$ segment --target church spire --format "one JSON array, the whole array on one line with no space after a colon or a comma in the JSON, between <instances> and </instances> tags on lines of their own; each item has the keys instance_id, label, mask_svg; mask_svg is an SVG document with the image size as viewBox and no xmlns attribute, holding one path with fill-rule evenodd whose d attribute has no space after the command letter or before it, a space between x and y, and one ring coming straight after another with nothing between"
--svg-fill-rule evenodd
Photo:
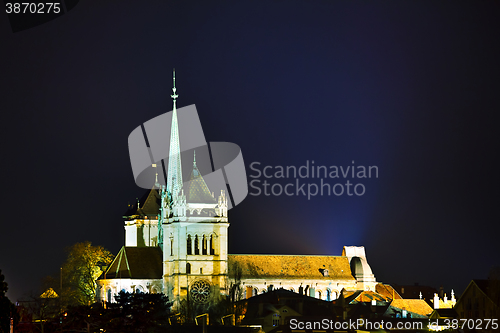
<instances>
[{"instance_id":1,"label":"church spire","mask_svg":"<svg viewBox=\"0 0 500 333\"><path fill-rule=\"evenodd\" d=\"M179 133L177 116L176 107L176 100L179 96L176 94L175 77L175 68L173 74L173 87L172 89L173 93L171 96L173 100L173 107L171 127L170 145L169 154L167 182L167 192L168 190L171 194L173 198L178 194L182 187L183 182L182 177L181 155L179 137Z\"/></svg>"}]
</instances>

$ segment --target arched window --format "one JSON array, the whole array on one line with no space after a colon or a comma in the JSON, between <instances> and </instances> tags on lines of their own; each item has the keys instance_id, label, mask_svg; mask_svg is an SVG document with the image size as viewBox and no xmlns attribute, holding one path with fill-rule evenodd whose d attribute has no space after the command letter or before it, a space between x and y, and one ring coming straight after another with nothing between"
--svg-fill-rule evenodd
<instances>
[{"instance_id":1,"label":"arched window","mask_svg":"<svg viewBox=\"0 0 500 333\"><path fill-rule=\"evenodd\" d=\"M212 234L210 237L210 255L215 255L214 242L214 237Z\"/></svg>"},{"instance_id":2,"label":"arched window","mask_svg":"<svg viewBox=\"0 0 500 333\"><path fill-rule=\"evenodd\" d=\"M322 299L322 296L321 291L318 290L317 295L318 293L318 299Z\"/></svg>"},{"instance_id":3,"label":"arched window","mask_svg":"<svg viewBox=\"0 0 500 333\"><path fill-rule=\"evenodd\" d=\"M331 301L331 292L329 288L327 288L326 293L326 301Z\"/></svg>"},{"instance_id":4,"label":"arched window","mask_svg":"<svg viewBox=\"0 0 500 333\"><path fill-rule=\"evenodd\" d=\"M170 255L173 256L173 238L171 238L170 245L170 253L171 251Z\"/></svg>"},{"instance_id":5,"label":"arched window","mask_svg":"<svg viewBox=\"0 0 500 333\"><path fill-rule=\"evenodd\" d=\"M190 263L186 263L186 274L191 274L191 265Z\"/></svg>"},{"instance_id":6,"label":"arched window","mask_svg":"<svg viewBox=\"0 0 500 333\"><path fill-rule=\"evenodd\" d=\"M197 255L201 254L199 252L199 244L198 235L195 235L195 253L193 254Z\"/></svg>"},{"instance_id":7,"label":"arched window","mask_svg":"<svg viewBox=\"0 0 500 333\"><path fill-rule=\"evenodd\" d=\"M188 235L187 240L187 255L192 255L192 244L191 237L192 236Z\"/></svg>"},{"instance_id":8,"label":"arched window","mask_svg":"<svg viewBox=\"0 0 500 333\"><path fill-rule=\"evenodd\" d=\"M111 289L108 289L107 292L107 297L106 301L109 302L113 301L111 299Z\"/></svg>"},{"instance_id":9,"label":"arched window","mask_svg":"<svg viewBox=\"0 0 500 333\"><path fill-rule=\"evenodd\" d=\"M203 255L207 255L207 240L205 236L206 235L203 235L202 240L202 253Z\"/></svg>"}]
</instances>

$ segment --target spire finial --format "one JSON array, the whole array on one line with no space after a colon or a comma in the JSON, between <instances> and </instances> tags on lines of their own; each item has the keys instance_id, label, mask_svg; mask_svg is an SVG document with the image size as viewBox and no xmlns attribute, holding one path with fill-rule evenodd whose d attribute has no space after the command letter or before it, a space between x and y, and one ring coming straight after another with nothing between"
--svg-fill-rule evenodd
<instances>
[{"instance_id":1,"label":"spire finial","mask_svg":"<svg viewBox=\"0 0 500 333\"><path fill-rule=\"evenodd\" d=\"M173 102L174 110L176 107L176 100L178 97L177 93L176 95L175 73L175 69L174 67L173 74L173 85L172 92L173 90L173 95L170 96L173 98Z\"/></svg>"},{"instance_id":2,"label":"spire finial","mask_svg":"<svg viewBox=\"0 0 500 333\"><path fill-rule=\"evenodd\" d=\"M194 153L193 166L196 166L196 152L194 149Z\"/></svg>"},{"instance_id":3,"label":"spire finial","mask_svg":"<svg viewBox=\"0 0 500 333\"><path fill-rule=\"evenodd\" d=\"M159 186L158 181L158 175L157 166L155 162L153 165L152 163L152 167L155 168L155 186Z\"/></svg>"},{"instance_id":4,"label":"spire finial","mask_svg":"<svg viewBox=\"0 0 500 333\"><path fill-rule=\"evenodd\" d=\"M181 155L178 122L176 108L176 98L179 96L176 94L175 77L175 68L173 74L173 87L172 89L173 93L171 96L173 99L173 103L172 118L170 134L170 142L169 155L167 179L167 189L171 194L174 199L182 188L183 184L182 177L182 170Z\"/></svg>"}]
</instances>

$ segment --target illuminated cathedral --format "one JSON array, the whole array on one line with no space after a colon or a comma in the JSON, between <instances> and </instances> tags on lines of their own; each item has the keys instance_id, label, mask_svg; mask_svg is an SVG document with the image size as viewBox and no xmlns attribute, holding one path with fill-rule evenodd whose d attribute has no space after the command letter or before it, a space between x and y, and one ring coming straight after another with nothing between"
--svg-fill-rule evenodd
<instances>
[{"instance_id":1,"label":"illuminated cathedral","mask_svg":"<svg viewBox=\"0 0 500 333\"><path fill-rule=\"evenodd\" d=\"M100 301L113 302L116 294L121 291L134 292L165 293L173 303L174 309L179 307L183 300L209 307L228 295L236 286L238 298L246 298L272 290L281 288L325 300L335 300L342 290L375 290L376 280L366 259L364 247L345 246L341 256L228 254L228 198L224 190L216 194L211 192L196 163L196 153L193 151L191 172L188 180L183 180L181 149L176 104L177 98L174 73L173 102L167 180L166 186L159 184L157 179L154 187L132 205L124 215L125 244L97 282L97 296Z\"/></svg>"}]
</instances>

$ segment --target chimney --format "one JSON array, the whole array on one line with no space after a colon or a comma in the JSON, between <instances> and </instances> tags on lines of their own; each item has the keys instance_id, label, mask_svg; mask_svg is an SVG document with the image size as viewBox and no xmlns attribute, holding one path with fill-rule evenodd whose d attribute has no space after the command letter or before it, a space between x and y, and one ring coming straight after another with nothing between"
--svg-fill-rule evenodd
<instances>
[{"instance_id":1,"label":"chimney","mask_svg":"<svg viewBox=\"0 0 500 333\"><path fill-rule=\"evenodd\" d=\"M434 305L434 309L439 309L439 297L437 293L434 294L434 299L433 301Z\"/></svg>"}]
</instances>

